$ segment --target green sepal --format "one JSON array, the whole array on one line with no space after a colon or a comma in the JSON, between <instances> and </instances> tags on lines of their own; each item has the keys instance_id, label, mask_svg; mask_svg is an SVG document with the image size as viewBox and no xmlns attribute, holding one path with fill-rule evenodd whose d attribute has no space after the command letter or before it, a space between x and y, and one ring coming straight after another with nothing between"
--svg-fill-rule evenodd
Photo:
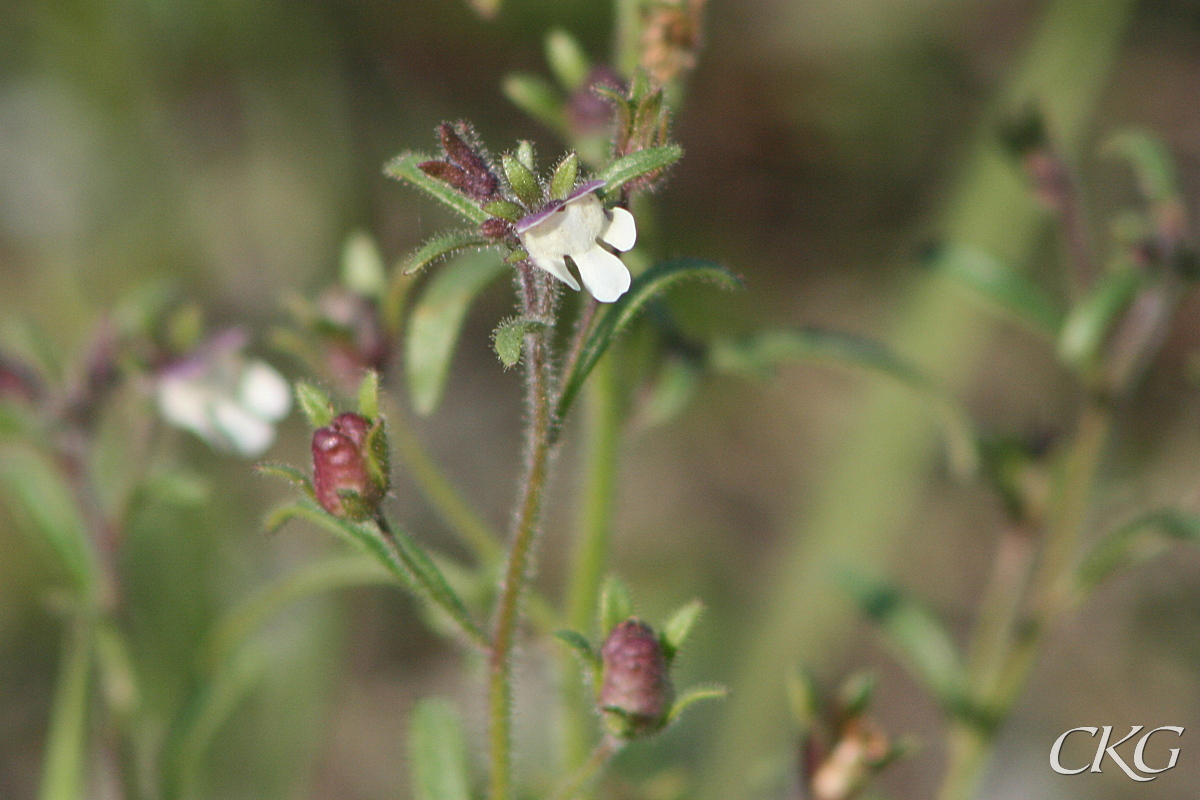
<instances>
[{"instance_id":1,"label":"green sepal","mask_svg":"<svg viewBox=\"0 0 1200 800\"><path fill-rule=\"evenodd\" d=\"M461 230L444 233L432 238L420 246L404 263L402 271L404 275L410 275L420 271L431 264L453 254L469 249L494 246L495 242L485 237L476 230Z\"/></svg>"},{"instance_id":2,"label":"green sepal","mask_svg":"<svg viewBox=\"0 0 1200 800\"><path fill-rule=\"evenodd\" d=\"M519 221L526 214L525 209L521 206L510 201L502 200L497 200L486 203L483 207L483 210L492 216L509 221L514 223Z\"/></svg>"},{"instance_id":3,"label":"green sepal","mask_svg":"<svg viewBox=\"0 0 1200 800\"><path fill-rule=\"evenodd\" d=\"M308 476L299 469L291 465L277 462L264 462L255 465L255 470L261 474L282 479L295 486L299 487L310 499L315 499L314 489Z\"/></svg>"},{"instance_id":4,"label":"green sepal","mask_svg":"<svg viewBox=\"0 0 1200 800\"><path fill-rule=\"evenodd\" d=\"M694 686L685 691L676 699L666 717L665 726L669 726L679 719L682 713L691 706L701 701L713 699L722 699L729 695L729 691L726 687L715 684Z\"/></svg>"},{"instance_id":5,"label":"green sepal","mask_svg":"<svg viewBox=\"0 0 1200 800\"><path fill-rule=\"evenodd\" d=\"M502 165L509 184L515 194L528 207L535 208L541 205L543 201L542 189L533 171L523 163L520 157L505 153L502 157Z\"/></svg>"},{"instance_id":6,"label":"green sepal","mask_svg":"<svg viewBox=\"0 0 1200 800\"><path fill-rule=\"evenodd\" d=\"M554 633L555 637L572 649L592 675L598 674L601 667L600 655L585 636L573 630L559 630Z\"/></svg>"},{"instance_id":7,"label":"green sepal","mask_svg":"<svg viewBox=\"0 0 1200 800\"><path fill-rule=\"evenodd\" d=\"M517 160L532 174L537 174L535 149L533 143L528 140L519 140L516 155Z\"/></svg>"},{"instance_id":8,"label":"green sepal","mask_svg":"<svg viewBox=\"0 0 1200 800\"><path fill-rule=\"evenodd\" d=\"M682 148L676 144L670 144L637 151L614 161L599 172L595 177L606 182L602 190L604 200L616 199L620 188L627 183L643 176L669 167L681 158L683 154Z\"/></svg>"},{"instance_id":9,"label":"green sepal","mask_svg":"<svg viewBox=\"0 0 1200 800\"><path fill-rule=\"evenodd\" d=\"M704 605L700 600L696 599L679 608L668 620L663 626L660 639L665 658L669 664L673 661L695 623L704 611Z\"/></svg>"},{"instance_id":10,"label":"green sepal","mask_svg":"<svg viewBox=\"0 0 1200 800\"><path fill-rule=\"evenodd\" d=\"M380 375L374 370L367 370L360 382L357 395L359 414L365 418L372 421L379 417L379 405Z\"/></svg>"},{"instance_id":11,"label":"green sepal","mask_svg":"<svg viewBox=\"0 0 1200 800\"><path fill-rule=\"evenodd\" d=\"M384 172L389 177L405 181L422 190L454 211L476 224L484 222L488 216L475 201L441 181L427 175L418 168L418 164L437 159L424 154L406 152L394 158L385 165Z\"/></svg>"},{"instance_id":12,"label":"green sepal","mask_svg":"<svg viewBox=\"0 0 1200 800\"><path fill-rule=\"evenodd\" d=\"M578 166L579 162L578 155L574 152L570 152L563 158L555 168L550 184L549 191L551 200L565 200L574 189L578 174Z\"/></svg>"},{"instance_id":13,"label":"green sepal","mask_svg":"<svg viewBox=\"0 0 1200 800\"><path fill-rule=\"evenodd\" d=\"M823 705L820 687L812 673L805 669L796 669L787 676L785 687L789 710L801 737L807 736L816 726L823 716Z\"/></svg>"},{"instance_id":14,"label":"green sepal","mask_svg":"<svg viewBox=\"0 0 1200 800\"><path fill-rule=\"evenodd\" d=\"M325 392L312 384L304 381L298 381L295 385L295 395L299 406L313 429L326 427L331 424L335 415L333 404Z\"/></svg>"},{"instance_id":15,"label":"green sepal","mask_svg":"<svg viewBox=\"0 0 1200 800\"><path fill-rule=\"evenodd\" d=\"M471 800L469 759L461 720L453 703L443 698L426 698L418 702L412 713L408 743L408 758L412 776L412 793L415 800Z\"/></svg>"},{"instance_id":16,"label":"green sepal","mask_svg":"<svg viewBox=\"0 0 1200 800\"><path fill-rule=\"evenodd\" d=\"M602 587L598 607L601 638L604 639L619 624L632 616L632 603L627 586L617 576L609 576L605 581Z\"/></svg>"},{"instance_id":17,"label":"green sepal","mask_svg":"<svg viewBox=\"0 0 1200 800\"><path fill-rule=\"evenodd\" d=\"M529 255L524 249L517 249L512 251L503 259L506 264L516 264L528 259Z\"/></svg>"},{"instance_id":18,"label":"green sepal","mask_svg":"<svg viewBox=\"0 0 1200 800\"><path fill-rule=\"evenodd\" d=\"M659 263L633 280L630 288L617 302L604 306L588 335L572 372L564 377L563 389L555 411L556 426L553 433L556 437L566 415L595 364L611 344L628 326L649 301L684 279L696 278L709 280L726 289L740 287L740 281L732 272L714 262L691 258L681 258Z\"/></svg>"},{"instance_id":19,"label":"green sepal","mask_svg":"<svg viewBox=\"0 0 1200 800\"><path fill-rule=\"evenodd\" d=\"M385 420L380 416L375 416L368 430L365 451L367 471L372 482L379 490L381 495L386 493L390 486L390 465L389 442L387 438Z\"/></svg>"}]
</instances>

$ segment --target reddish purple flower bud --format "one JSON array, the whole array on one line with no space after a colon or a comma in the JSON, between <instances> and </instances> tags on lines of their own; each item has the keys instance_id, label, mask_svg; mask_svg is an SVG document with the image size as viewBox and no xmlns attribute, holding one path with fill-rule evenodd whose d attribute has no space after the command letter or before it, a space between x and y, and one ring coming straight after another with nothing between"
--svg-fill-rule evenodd
<instances>
[{"instance_id":1,"label":"reddish purple flower bud","mask_svg":"<svg viewBox=\"0 0 1200 800\"><path fill-rule=\"evenodd\" d=\"M674 698L667 662L660 639L650 626L633 617L613 628L601 648L602 676L598 705L612 734L620 738L634 738L653 734L665 725Z\"/></svg>"},{"instance_id":2,"label":"reddish purple flower bud","mask_svg":"<svg viewBox=\"0 0 1200 800\"><path fill-rule=\"evenodd\" d=\"M377 452L383 437L379 421L372 423L360 415L347 412L336 417L329 426L315 430L312 441L313 467L313 486L318 501L325 510L338 518L365 519L371 515L387 491L387 466L386 453Z\"/></svg>"},{"instance_id":3,"label":"reddish purple flower bud","mask_svg":"<svg viewBox=\"0 0 1200 800\"><path fill-rule=\"evenodd\" d=\"M461 122L456 126L452 126L448 123L442 123L438 129L439 138L449 164L459 169L465 180L465 186L455 186L461 191L480 201L492 199L496 196L500 183L499 179L492 171L487 161L473 142L475 138L474 132L468 124Z\"/></svg>"}]
</instances>

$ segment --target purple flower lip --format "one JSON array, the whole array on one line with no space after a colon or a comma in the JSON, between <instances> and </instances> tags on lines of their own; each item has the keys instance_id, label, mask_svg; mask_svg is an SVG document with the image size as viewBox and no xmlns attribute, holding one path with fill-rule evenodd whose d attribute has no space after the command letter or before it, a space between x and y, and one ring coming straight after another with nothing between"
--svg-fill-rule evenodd
<instances>
[{"instance_id":1,"label":"purple flower lip","mask_svg":"<svg viewBox=\"0 0 1200 800\"><path fill-rule=\"evenodd\" d=\"M566 198L561 201L553 201L543 209L520 220L516 225L516 233L522 234L539 224L560 208L586 195L596 191L605 185L605 181L599 180L593 180L578 187Z\"/></svg>"}]
</instances>

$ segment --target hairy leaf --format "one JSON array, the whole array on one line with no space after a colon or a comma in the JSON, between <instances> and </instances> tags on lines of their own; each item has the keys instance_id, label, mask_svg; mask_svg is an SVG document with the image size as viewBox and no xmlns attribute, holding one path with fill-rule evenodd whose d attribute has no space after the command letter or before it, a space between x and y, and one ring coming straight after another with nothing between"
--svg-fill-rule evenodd
<instances>
[{"instance_id":1,"label":"hairy leaf","mask_svg":"<svg viewBox=\"0 0 1200 800\"><path fill-rule=\"evenodd\" d=\"M423 172L417 165L433 160L429 155L408 152L400 155L388 162L384 169L385 174L393 178L405 181L422 190L465 218L476 223L481 223L489 217L475 201L443 182Z\"/></svg>"},{"instance_id":2,"label":"hairy leaf","mask_svg":"<svg viewBox=\"0 0 1200 800\"><path fill-rule=\"evenodd\" d=\"M665 168L673 164L683 156L682 148L675 144L670 144L637 151L614 161L599 172L594 178L605 181L602 191L604 199L616 198L621 187L631 181L648 174Z\"/></svg>"}]
</instances>

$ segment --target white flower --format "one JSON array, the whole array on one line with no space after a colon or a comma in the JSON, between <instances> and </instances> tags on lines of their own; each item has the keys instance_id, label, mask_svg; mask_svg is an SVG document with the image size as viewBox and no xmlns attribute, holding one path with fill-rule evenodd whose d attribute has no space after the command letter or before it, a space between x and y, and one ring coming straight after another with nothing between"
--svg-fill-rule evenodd
<instances>
[{"instance_id":1,"label":"white flower","mask_svg":"<svg viewBox=\"0 0 1200 800\"><path fill-rule=\"evenodd\" d=\"M241 353L246 338L240 331L232 330L213 338L186 359L167 368L159 375L156 394L159 411L169 423L194 433L215 447L234 451L246 457L256 457L265 451L274 440L276 423L286 416L292 404L289 385L276 370L261 360L247 360Z\"/></svg>"},{"instance_id":2,"label":"white flower","mask_svg":"<svg viewBox=\"0 0 1200 800\"><path fill-rule=\"evenodd\" d=\"M520 221L517 225L517 232L533 263L577 291L581 288L567 267L564 258L569 256L577 267L584 285L599 302L614 302L629 289L631 279L630 273L621 260L601 246L602 241L623 252L632 248L636 240L636 229L633 216L625 209L618 207L606 212L595 193L603 185L603 181L593 181L578 188L566 199Z\"/></svg>"}]
</instances>

